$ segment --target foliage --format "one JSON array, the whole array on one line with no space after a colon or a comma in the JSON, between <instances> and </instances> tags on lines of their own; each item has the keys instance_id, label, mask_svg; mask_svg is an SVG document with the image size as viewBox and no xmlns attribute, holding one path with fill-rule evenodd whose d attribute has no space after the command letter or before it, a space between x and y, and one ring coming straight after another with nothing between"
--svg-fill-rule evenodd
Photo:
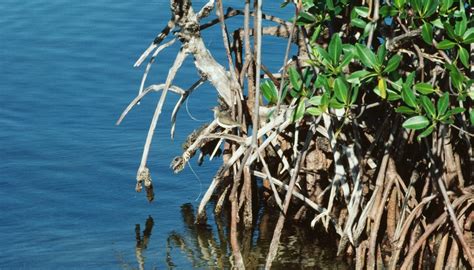
<instances>
[{"instance_id":1,"label":"foliage","mask_svg":"<svg viewBox=\"0 0 474 270\"><path fill-rule=\"evenodd\" d=\"M449 0L442 1L432 0L393 1L392 6L387 2L380 7L380 15L383 21L382 25L377 25L369 17L369 6L354 6L348 1L317 1L305 0L301 11L297 19L298 24L304 26L311 34L311 56L308 64L320 71L313 81L308 81L308 75L300 76L294 69L290 69L291 94L306 103L305 113L316 116L331 109L341 109L346 111L345 115L349 117L354 108L363 106L360 96L374 94L380 97L380 102L387 102L398 113L405 117L404 128L420 130L418 138L426 137L441 124L455 124L455 119L461 119L474 98L473 80L470 76L469 45L474 42L474 31L473 22L466 13L466 6L470 7L468 3ZM390 48L391 36L403 34L402 27L407 32L421 30L421 35L409 41L419 47L424 53L423 59L414 60L412 56L417 54L414 48L405 48L410 52ZM348 18L343 16L341 22L336 22L344 10L351 10L350 23L344 31L337 32L326 25L330 22L337 25L344 24ZM443 72L443 78L435 77L430 81L425 80L423 73L430 75L429 70L439 70ZM439 50L447 56L443 59L429 57ZM372 31L378 39L367 45L367 38ZM420 61L425 61L425 70L419 70ZM323 40L330 34L329 43L325 47ZM470 120L474 119L474 111L470 109Z\"/></svg>"}]
</instances>

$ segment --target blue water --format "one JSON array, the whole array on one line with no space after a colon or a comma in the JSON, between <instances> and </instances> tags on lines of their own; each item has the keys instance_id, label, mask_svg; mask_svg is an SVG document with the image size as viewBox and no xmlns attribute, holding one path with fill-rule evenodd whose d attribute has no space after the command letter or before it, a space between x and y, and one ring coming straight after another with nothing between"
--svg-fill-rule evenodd
<instances>
[{"instance_id":1,"label":"blue water","mask_svg":"<svg viewBox=\"0 0 474 270\"><path fill-rule=\"evenodd\" d=\"M152 204L148 203L143 193L134 193L135 177L148 127L158 96L154 94L148 96L130 113L121 126L113 125L121 112L137 93L143 70L132 68L134 62L165 24L169 16L168 1L149 0L133 1L89 0L76 1L56 0L1 0L0 5L0 256L0 269L125 269L145 267L145 269L175 267L179 269L194 267L205 268L218 265L207 258L198 243L203 229L207 239L217 239L217 229L211 217L209 227L198 229L187 219L192 218L192 207L197 205L196 198L201 192L200 182L187 167L180 175L174 175L169 168L170 160L181 153L181 143L189 132L212 118L211 108L216 104L216 92L208 85L199 88L189 100L190 111L199 121L192 120L183 110L178 118L176 139L169 140L170 113L177 98L170 95L158 126L148 164L154 181L156 198ZM149 77L149 83L162 83L178 49L175 45L160 55ZM265 45L265 63L275 71L281 62L285 41L270 38ZM219 27L204 32L207 44L221 62L226 66ZM179 72L176 84L184 88L190 86L198 77L190 59ZM194 167L205 189L219 164L218 160ZM139 247L144 253L137 257L136 227L141 238L148 218L153 218L152 232L147 234L146 244ZM280 10L276 1L266 9L287 18L291 17L291 10ZM188 250L177 244L181 240L189 244ZM241 5L242 1L234 0L225 3ZM203 0L194 2L194 6L202 6ZM242 18L229 20L232 26Z\"/></svg>"}]
</instances>

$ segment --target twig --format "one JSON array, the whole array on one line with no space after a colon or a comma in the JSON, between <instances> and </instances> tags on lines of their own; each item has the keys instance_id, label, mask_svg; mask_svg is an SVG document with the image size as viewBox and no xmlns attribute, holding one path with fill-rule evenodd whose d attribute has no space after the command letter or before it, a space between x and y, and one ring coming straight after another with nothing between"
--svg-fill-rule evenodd
<instances>
[{"instance_id":1,"label":"twig","mask_svg":"<svg viewBox=\"0 0 474 270\"><path fill-rule=\"evenodd\" d=\"M447 193L446 189L445 184L444 174L441 174L439 168L439 163L435 159L432 152L428 150L427 151L431 164L430 168L432 172L432 176L435 177L440 191L442 195L448 212L454 228L455 229L455 233L466 255L471 266L474 267L474 258L469 247L464 238L463 234L459 225L457 221L456 214L455 214ZM429 150L429 146L425 137L424 141L427 148Z\"/></svg>"},{"instance_id":2,"label":"twig","mask_svg":"<svg viewBox=\"0 0 474 270\"><path fill-rule=\"evenodd\" d=\"M282 212L281 212L275 228L272 240L269 248L269 252L267 256L265 267L266 269L270 269L273 261L277 253L279 243L282 229L283 229L285 217L287 211L290 203L293 191L301 164L301 160L304 160L308 147L315 132L315 127L314 123L309 127L305 142L305 143L302 149L298 154L294 166L293 173L290 180L284 202L284 207Z\"/></svg>"}]
</instances>

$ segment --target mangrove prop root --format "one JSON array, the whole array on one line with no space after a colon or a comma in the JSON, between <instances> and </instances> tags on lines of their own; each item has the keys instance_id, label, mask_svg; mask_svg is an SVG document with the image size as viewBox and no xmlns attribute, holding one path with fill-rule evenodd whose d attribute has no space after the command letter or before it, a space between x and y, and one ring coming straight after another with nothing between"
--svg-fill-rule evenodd
<instances>
[{"instance_id":1,"label":"mangrove prop root","mask_svg":"<svg viewBox=\"0 0 474 270\"><path fill-rule=\"evenodd\" d=\"M121 123L142 99L149 98L154 91L160 94L149 128L136 178L136 192L146 188L148 201L154 200L153 184L148 159L154 134L169 93L179 97L171 116L170 134L174 137L180 109L190 96L201 95L196 89L206 82L215 89L218 98L216 109L241 126L235 128L223 126L220 118L196 128L183 143L183 152L171 161L171 169L178 174L196 155L200 166L207 157L221 156L222 163L201 199L194 222L203 224L207 222L206 207L215 198L215 215L229 214L230 230L225 230L219 222L220 240L225 238L224 231L230 231L231 263L237 269L245 268L251 244L251 232L258 217L255 210L266 202L279 213L265 263L267 269L278 259L278 248L285 223L296 221L324 228L338 246L337 254L355 257L355 269L386 267L390 269L425 269L428 255L435 258L433 268L474 268L472 245L474 191L472 133L465 118L472 109L472 100L463 101L457 88L467 86L467 79L454 86L457 72L467 71L452 54L440 48L438 42L446 30L436 28L432 48L426 47L426 35L416 22L395 15L392 27L385 26L382 8L394 3L374 1L354 1L342 8L342 14L350 14L355 6L365 7L367 23L366 31L355 28L346 16L329 16L319 30L310 25L296 24L261 12L263 1L244 0L244 10L224 9L225 0L210 0L195 13L191 0L170 0L171 16L164 27L135 63L136 68L147 61L137 94L124 110L116 124ZM435 101L435 113L443 108L439 95L449 90L448 100L458 94L459 110L466 110L447 124L433 123L433 133L419 142L416 131L404 129L402 122L406 119L396 109L408 102L404 87L387 72L371 73L373 68L363 69L370 74L358 84L356 94L338 108L332 105L352 96L355 84L348 78L373 58L362 59L359 52L347 61L347 65L329 74L324 65L327 50L328 57L342 58L328 61L335 65L350 51L345 48L355 42L374 53L385 69L391 64L390 60L400 56L398 67L403 84L408 83L408 74L413 74L413 83L435 90L418 108L421 113L432 108L426 103ZM146 85L150 70L158 55L171 46L179 46L179 50L164 82ZM286 47L282 54L281 69L275 70L261 61L266 43L262 36L280 37ZM220 27L226 64L219 63L206 46L202 33L212 27ZM187 58L191 59L198 75L195 84L182 89L175 78ZM244 22L241 28L229 29L228 18L240 19ZM299 19L301 10L308 11L302 0L297 0L294 15ZM336 35L345 43L340 49L332 41ZM384 86L393 96L381 99ZM457 44L453 52L459 51L467 45ZM474 14L474 10L466 8L467 18ZM423 95L414 87L416 100ZM291 46L297 46L296 55L291 55ZM329 106L321 104L327 94ZM409 2L407 12L416 12ZM259 196L261 187L268 196ZM385 43L381 43L380 35L386 35ZM263 20L274 23L268 27ZM451 9L460 12L456 4ZM345 86L349 92L339 92ZM262 179L264 185L256 185ZM342 78L343 85L336 78Z\"/></svg>"}]
</instances>

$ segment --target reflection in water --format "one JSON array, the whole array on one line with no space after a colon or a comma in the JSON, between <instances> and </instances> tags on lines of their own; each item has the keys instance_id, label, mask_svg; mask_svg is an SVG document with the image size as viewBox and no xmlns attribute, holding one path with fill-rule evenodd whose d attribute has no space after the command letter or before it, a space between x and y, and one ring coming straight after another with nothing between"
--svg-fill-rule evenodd
<instances>
[{"instance_id":1,"label":"reflection in water","mask_svg":"<svg viewBox=\"0 0 474 270\"><path fill-rule=\"evenodd\" d=\"M174 231L169 234L167 241L167 252L166 261L168 268L182 268L173 259L173 255L177 261L182 261L184 256L194 268L216 268L220 269L232 267L231 247L229 241L229 228L226 220L219 218L215 220L215 227L199 225L194 224L195 218L193 208L189 203L182 206L181 211L185 227L185 233L179 233ZM277 258L272 269L286 268L337 269L348 269L349 265L340 259L334 259L335 249L319 241L315 237L316 232L308 230L305 226L300 227L289 223L284 230ZM250 269L263 268L270 243L277 216L264 211L260 216L259 225L248 231L241 229L240 240L242 252L246 266ZM178 248L180 253L172 252L174 248ZM215 234L212 229L216 230Z\"/></svg>"},{"instance_id":2,"label":"reflection in water","mask_svg":"<svg viewBox=\"0 0 474 270\"><path fill-rule=\"evenodd\" d=\"M136 244L135 253L139 268L141 270L145 269L145 260L143 254L143 252L147 247L150 238L154 223L153 219L150 215L146 220L145 225L145 229L143 232L143 237L141 236L140 225L141 224L136 224L135 228L136 240Z\"/></svg>"}]
</instances>

